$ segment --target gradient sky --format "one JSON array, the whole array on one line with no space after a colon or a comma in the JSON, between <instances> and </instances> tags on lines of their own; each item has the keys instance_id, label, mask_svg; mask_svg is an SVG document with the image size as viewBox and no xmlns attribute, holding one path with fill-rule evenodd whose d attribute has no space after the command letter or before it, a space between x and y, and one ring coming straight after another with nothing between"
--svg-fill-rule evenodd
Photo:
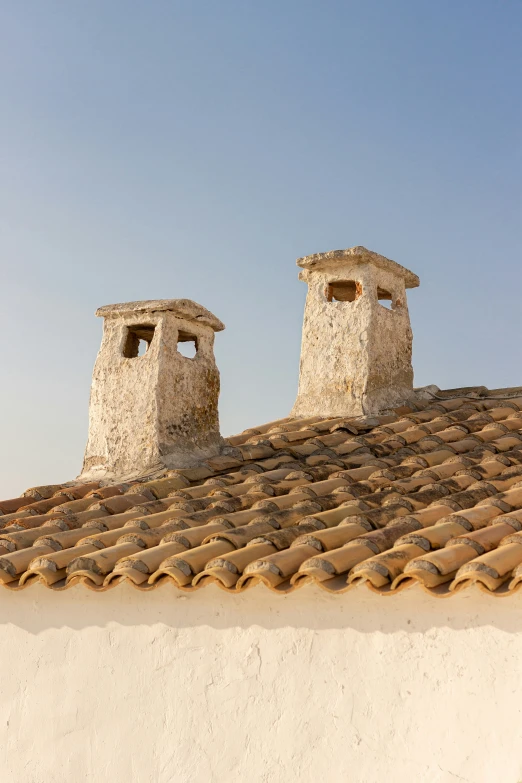
<instances>
[{"instance_id":1,"label":"gradient sky","mask_svg":"<svg viewBox=\"0 0 522 783\"><path fill-rule=\"evenodd\" d=\"M521 384L521 345L522 5L519 0L263 0L149 0L45 0L2 0L0 7L0 172L1 285L3 316L1 404L0 497L10 497L35 484L69 480L79 473L86 439L90 379L103 328L93 311L102 304L149 298L192 298L214 312L228 327L215 340L222 381L221 420L224 435L288 414L296 393L305 285L297 280L296 256L362 244L403 264L421 275L421 287L409 293L416 384L512 386Z\"/></svg>"}]
</instances>

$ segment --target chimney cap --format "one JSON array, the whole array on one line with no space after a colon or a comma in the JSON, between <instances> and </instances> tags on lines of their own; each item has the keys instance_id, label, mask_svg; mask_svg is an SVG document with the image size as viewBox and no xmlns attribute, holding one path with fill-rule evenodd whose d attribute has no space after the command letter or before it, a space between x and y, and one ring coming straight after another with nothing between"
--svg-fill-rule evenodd
<instances>
[{"instance_id":1,"label":"chimney cap","mask_svg":"<svg viewBox=\"0 0 522 783\"><path fill-rule=\"evenodd\" d=\"M403 278L406 289L420 286L420 281L418 276L398 263L368 249L362 246L356 246L347 249L335 250L311 255L297 259L296 264L304 269L313 270L325 269L345 262L350 262L354 264L372 264Z\"/></svg>"},{"instance_id":2,"label":"chimney cap","mask_svg":"<svg viewBox=\"0 0 522 783\"><path fill-rule=\"evenodd\" d=\"M149 313L161 311L169 311L185 320L201 323L211 327L215 332L222 331L226 326L207 309L192 300L184 299L165 299L161 300L147 300L107 305L96 309L96 317L114 317L136 313Z\"/></svg>"}]
</instances>

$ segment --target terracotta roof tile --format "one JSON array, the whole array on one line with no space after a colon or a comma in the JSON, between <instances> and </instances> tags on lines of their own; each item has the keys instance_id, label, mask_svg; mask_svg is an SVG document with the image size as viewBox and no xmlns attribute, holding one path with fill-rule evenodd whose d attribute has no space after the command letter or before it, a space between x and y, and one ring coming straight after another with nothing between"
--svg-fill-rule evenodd
<instances>
[{"instance_id":1,"label":"terracotta roof tile","mask_svg":"<svg viewBox=\"0 0 522 783\"><path fill-rule=\"evenodd\" d=\"M522 585L522 397L519 389L488 392L482 387L441 392L432 402L424 401L379 417L283 419L248 430L228 440L235 456L214 457L199 467L172 471L139 481L109 485L69 483L30 488L21 497L0 502L0 585L17 590L38 582L58 591L78 583L95 590L113 589L123 581L145 591L168 583L187 591L213 584L234 593L259 584L284 593L311 583L334 594L365 586L386 596L416 584L438 597L474 586L498 596L510 595Z\"/></svg>"}]
</instances>

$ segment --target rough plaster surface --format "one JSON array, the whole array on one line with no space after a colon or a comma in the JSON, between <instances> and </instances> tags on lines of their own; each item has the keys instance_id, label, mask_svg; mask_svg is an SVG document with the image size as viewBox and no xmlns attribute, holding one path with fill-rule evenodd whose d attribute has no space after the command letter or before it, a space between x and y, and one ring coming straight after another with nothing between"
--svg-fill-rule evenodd
<instances>
[{"instance_id":1,"label":"rough plaster surface","mask_svg":"<svg viewBox=\"0 0 522 783\"><path fill-rule=\"evenodd\" d=\"M0 604L2 677L0 681L0 734L3 780L24 783L108 780L132 783L256 783L324 781L328 783L456 783L518 783L522 778L522 707L519 688L522 664L522 599L517 595L506 601L471 592L440 600L413 589L387 599L359 589L337 598L307 587L284 598L257 588L238 596L229 596L212 587L187 595L167 588L144 594L124 586L100 595L78 587L57 595L37 586L23 592L3 595Z\"/></svg>"},{"instance_id":2,"label":"rough plaster surface","mask_svg":"<svg viewBox=\"0 0 522 783\"><path fill-rule=\"evenodd\" d=\"M291 415L297 416L353 416L376 413L405 401L413 395L412 336L405 289L418 284L418 278L403 267L362 247L305 257L296 263L303 268L298 276L308 284L303 327L298 395ZM361 292L354 301L327 301L327 286L337 281L355 281ZM392 294L392 309L388 310L378 302L378 287Z\"/></svg>"},{"instance_id":3,"label":"rough plaster surface","mask_svg":"<svg viewBox=\"0 0 522 783\"><path fill-rule=\"evenodd\" d=\"M97 314L105 317L102 344L94 367L90 403L89 433L84 462L82 478L101 477L105 478L130 476L165 467L186 467L219 453L223 447L218 420L219 374L213 354L214 332L224 328L223 324L204 308L189 300L160 300L107 306L99 309ZM154 327L154 336L144 356L125 358L124 353L128 330L141 326ZM193 358L187 358L177 351L178 335L194 335L197 341L197 355Z\"/></svg>"}]
</instances>

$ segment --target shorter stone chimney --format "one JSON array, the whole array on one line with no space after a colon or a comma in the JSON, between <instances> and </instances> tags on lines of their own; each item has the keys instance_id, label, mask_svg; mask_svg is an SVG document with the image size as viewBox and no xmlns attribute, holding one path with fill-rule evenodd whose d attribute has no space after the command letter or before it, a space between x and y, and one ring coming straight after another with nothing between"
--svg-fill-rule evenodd
<instances>
[{"instance_id":1,"label":"shorter stone chimney","mask_svg":"<svg viewBox=\"0 0 522 783\"><path fill-rule=\"evenodd\" d=\"M218 402L220 382L213 351L214 332L224 330L224 324L201 305L186 299L132 302L105 306L97 310L96 315L104 318L103 338L94 369L90 401L89 432L83 467L82 477L130 477L163 468L183 468L219 453L224 445L219 433ZM187 358L177 348L192 346L194 358Z\"/></svg>"},{"instance_id":2,"label":"shorter stone chimney","mask_svg":"<svg viewBox=\"0 0 522 783\"><path fill-rule=\"evenodd\" d=\"M413 395L412 336L405 289L419 286L419 277L400 265L362 246L307 256L296 261L301 270L298 277L308 283L303 327L298 395L291 414L298 417L323 416L355 416L375 413L401 403Z\"/></svg>"}]
</instances>

